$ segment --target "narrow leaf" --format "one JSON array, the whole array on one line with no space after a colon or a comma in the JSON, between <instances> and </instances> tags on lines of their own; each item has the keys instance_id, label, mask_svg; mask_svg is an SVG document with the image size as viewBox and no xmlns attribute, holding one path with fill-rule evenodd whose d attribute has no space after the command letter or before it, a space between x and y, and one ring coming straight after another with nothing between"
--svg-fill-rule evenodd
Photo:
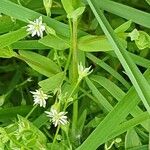
<instances>
[{"instance_id":1,"label":"narrow leaf","mask_svg":"<svg viewBox=\"0 0 150 150\"><path fill-rule=\"evenodd\" d=\"M60 71L58 66L50 59L46 57L36 53L30 51L26 51L20 50L19 53L21 55L18 55L18 58L23 60L31 67L38 72L48 77L49 77L59 72Z\"/></svg>"},{"instance_id":2,"label":"narrow leaf","mask_svg":"<svg viewBox=\"0 0 150 150\"><path fill-rule=\"evenodd\" d=\"M21 39L22 39L27 36L27 33L26 28L22 28L16 31L11 32L0 36L0 48L3 48L10 45L15 42L16 42Z\"/></svg>"},{"instance_id":3,"label":"narrow leaf","mask_svg":"<svg viewBox=\"0 0 150 150\"><path fill-rule=\"evenodd\" d=\"M48 93L47 92L56 90L56 89L60 88L61 85L64 79L64 72L61 72L49 78L39 82L38 85L39 83L40 87L44 90L44 92Z\"/></svg>"}]
</instances>

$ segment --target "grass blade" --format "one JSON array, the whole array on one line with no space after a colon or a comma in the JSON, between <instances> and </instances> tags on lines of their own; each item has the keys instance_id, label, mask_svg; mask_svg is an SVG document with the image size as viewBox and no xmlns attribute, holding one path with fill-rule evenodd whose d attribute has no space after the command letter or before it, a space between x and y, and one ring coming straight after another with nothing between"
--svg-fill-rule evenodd
<instances>
[{"instance_id":1,"label":"grass blade","mask_svg":"<svg viewBox=\"0 0 150 150\"><path fill-rule=\"evenodd\" d=\"M150 92L150 86L139 70L136 66L132 59L131 58L128 53L124 48L117 37L112 28L105 17L100 9L98 8L97 4L98 3L94 0L93 1L92 3L91 0L87 0L97 20L101 26L108 39L112 45L113 49L114 47L114 52L115 52L117 56L129 77L136 90L144 105L148 112L150 113L150 95L149 90Z\"/></svg>"},{"instance_id":2,"label":"grass blade","mask_svg":"<svg viewBox=\"0 0 150 150\"><path fill-rule=\"evenodd\" d=\"M99 146L100 145L104 143L114 131L118 126L126 117L131 111L139 102L140 100L136 93L135 89L132 86L124 98L119 102L118 103L114 108L105 118L97 127L83 143L80 147L77 148L77 150L89 150L93 149L94 150L98 148ZM145 77L148 78L150 77L150 70L149 70L145 73ZM131 101L131 97L133 98Z\"/></svg>"},{"instance_id":3,"label":"grass blade","mask_svg":"<svg viewBox=\"0 0 150 150\"><path fill-rule=\"evenodd\" d=\"M149 28L150 28L150 14L139 10L122 4L109 0L95 0L96 3L98 7L109 12L124 18L128 20L131 20L136 23L146 27Z\"/></svg>"}]
</instances>

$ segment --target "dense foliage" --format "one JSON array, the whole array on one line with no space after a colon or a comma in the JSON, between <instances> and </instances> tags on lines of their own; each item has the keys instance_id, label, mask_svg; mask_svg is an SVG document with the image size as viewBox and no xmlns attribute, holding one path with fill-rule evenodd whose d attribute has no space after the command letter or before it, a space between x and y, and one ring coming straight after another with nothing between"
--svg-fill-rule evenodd
<instances>
[{"instance_id":1,"label":"dense foliage","mask_svg":"<svg viewBox=\"0 0 150 150\"><path fill-rule=\"evenodd\" d=\"M150 0L65 0L0 0L0 150L75 150L144 150L150 150L150 58Z\"/></svg>"}]
</instances>

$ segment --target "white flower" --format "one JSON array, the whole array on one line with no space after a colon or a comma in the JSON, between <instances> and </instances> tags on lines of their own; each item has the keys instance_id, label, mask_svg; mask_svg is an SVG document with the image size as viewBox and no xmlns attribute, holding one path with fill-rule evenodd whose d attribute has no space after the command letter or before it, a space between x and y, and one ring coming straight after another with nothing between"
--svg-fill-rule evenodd
<instances>
[{"instance_id":1,"label":"white flower","mask_svg":"<svg viewBox=\"0 0 150 150\"><path fill-rule=\"evenodd\" d=\"M78 70L79 78L78 80L80 80L85 77L89 75L93 70L90 71L91 67L91 66L87 68L84 68L81 62L78 66Z\"/></svg>"},{"instance_id":2,"label":"white flower","mask_svg":"<svg viewBox=\"0 0 150 150\"><path fill-rule=\"evenodd\" d=\"M35 21L29 21L30 24L27 25L28 29L27 30L31 35L32 37L36 35L37 35L37 36L42 38L43 37L43 33L45 30L45 26L42 22L42 17L40 16L39 18L34 20Z\"/></svg>"},{"instance_id":3,"label":"white flower","mask_svg":"<svg viewBox=\"0 0 150 150\"><path fill-rule=\"evenodd\" d=\"M64 116L68 113L66 112L57 112L57 110L53 108L51 108L50 112L46 111L44 112L48 115L47 116L51 118L51 120L55 127L59 125L64 125L68 123L67 118L67 116Z\"/></svg>"},{"instance_id":4,"label":"white flower","mask_svg":"<svg viewBox=\"0 0 150 150\"><path fill-rule=\"evenodd\" d=\"M34 101L34 105L35 105L39 104L41 108L42 107L45 107L46 105L46 101L49 97L49 95L45 94L44 93L41 89L37 90L35 92L31 91L30 91L33 95Z\"/></svg>"}]
</instances>

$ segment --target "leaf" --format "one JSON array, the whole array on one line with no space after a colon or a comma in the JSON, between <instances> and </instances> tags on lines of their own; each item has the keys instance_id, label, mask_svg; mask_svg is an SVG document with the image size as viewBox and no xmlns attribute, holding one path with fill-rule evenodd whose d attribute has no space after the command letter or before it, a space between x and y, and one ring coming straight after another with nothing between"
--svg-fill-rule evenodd
<instances>
[{"instance_id":1,"label":"leaf","mask_svg":"<svg viewBox=\"0 0 150 150\"><path fill-rule=\"evenodd\" d=\"M47 93L47 92L51 91L55 91L56 89L60 88L61 85L63 81L65 76L64 72L61 72L49 78L39 82L40 83L38 83L43 90L43 91Z\"/></svg>"},{"instance_id":2,"label":"leaf","mask_svg":"<svg viewBox=\"0 0 150 150\"><path fill-rule=\"evenodd\" d=\"M68 48L71 46L68 44L68 40L61 38L57 36L52 35L48 35L39 40L39 44L40 43L46 46L59 50L63 50Z\"/></svg>"},{"instance_id":3,"label":"leaf","mask_svg":"<svg viewBox=\"0 0 150 150\"><path fill-rule=\"evenodd\" d=\"M83 13L85 9L85 7L78 7L77 9L67 15L68 18L76 19L83 14Z\"/></svg>"},{"instance_id":4,"label":"leaf","mask_svg":"<svg viewBox=\"0 0 150 150\"><path fill-rule=\"evenodd\" d=\"M146 122L150 121L150 117L148 113L147 112L143 112L143 113L137 116L136 117L129 120L120 124L115 130L116 131L112 131L114 132L108 137L107 141L112 139L115 138L115 137L120 135L128 130L129 130L138 125L138 124L142 124L143 122L148 121Z\"/></svg>"},{"instance_id":5,"label":"leaf","mask_svg":"<svg viewBox=\"0 0 150 150\"><path fill-rule=\"evenodd\" d=\"M146 0L146 1L150 6L150 0Z\"/></svg>"},{"instance_id":6,"label":"leaf","mask_svg":"<svg viewBox=\"0 0 150 150\"><path fill-rule=\"evenodd\" d=\"M125 92L124 92L116 85L111 81L106 78L102 76L94 75L92 75L90 79L94 81L99 84L99 85L104 87L117 101L119 101L124 98L125 94L126 96ZM137 106L129 113L134 117L135 117L141 114L143 114L143 111ZM141 125L148 131L149 131L148 125L150 122L143 122Z\"/></svg>"},{"instance_id":7,"label":"leaf","mask_svg":"<svg viewBox=\"0 0 150 150\"><path fill-rule=\"evenodd\" d=\"M12 21L11 17L2 15L0 18L0 34L8 32L12 30L15 24L16 23Z\"/></svg>"},{"instance_id":8,"label":"leaf","mask_svg":"<svg viewBox=\"0 0 150 150\"><path fill-rule=\"evenodd\" d=\"M91 91L92 91L93 95L97 98L97 102L98 104L103 106L108 112L112 110L114 108L112 106L107 100L100 92L92 82L90 79L86 78L86 82Z\"/></svg>"},{"instance_id":9,"label":"leaf","mask_svg":"<svg viewBox=\"0 0 150 150\"><path fill-rule=\"evenodd\" d=\"M20 56L19 54L18 58L23 60L31 67L38 72L48 77L49 77L59 72L60 72L60 70L58 66L50 59L46 57L36 53L30 51L26 51L20 50L19 52Z\"/></svg>"},{"instance_id":10,"label":"leaf","mask_svg":"<svg viewBox=\"0 0 150 150\"><path fill-rule=\"evenodd\" d=\"M16 54L11 48L7 48L3 49L4 48L0 49L0 57L3 58L10 58L15 56Z\"/></svg>"},{"instance_id":11,"label":"leaf","mask_svg":"<svg viewBox=\"0 0 150 150\"><path fill-rule=\"evenodd\" d=\"M34 125L38 128L42 127L43 125L47 123L49 119L45 114L46 113L42 113L41 115L36 118L33 122Z\"/></svg>"},{"instance_id":12,"label":"leaf","mask_svg":"<svg viewBox=\"0 0 150 150\"><path fill-rule=\"evenodd\" d=\"M87 53L86 56L95 63L104 69L119 81L121 82L119 83L122 83L128 90L130 88L130 84L117 72L110 66L108 65L103 61L99 58L95 57L93 54Z\"/></svg>"},{"instance_id":13,"label":"leaf","mask_svg":"<svg viewBox=\"0 0 150 150\"><path fill-rule=\"evenodd\" d=\"M34 107L32 106L15 106L17 107L13 107L9 108L11 107L1 109L0 112L0 120L5 119L11 119L17 116L17 114L23 115L23 116L27 115L29 111ZM37 113L36 109L35 112L32 113L35 114Z\"/></svg>"},{"instance_id":14,"label":"leaf","mask_svg":"<svg viewBox=\"0 0 150 150\"><path fill-rule=\"evenodd\" d=\"M129 29L129 28L131 25L132 21L130 20L126 22L121 25L117 28L115 29L115 33L120 33L124 32Z\"/></svg>"},{"instance_id":15,"label":"leaf","mask_svg":"<svg viewBox=\"0 0 150 150\"><path fill-rule=\"evenodd\" d=\"M11 45L12 48L15 49L38 49L42 50L49 49L49 47L44 45L39 42L37 41L39 40L22 40L17 42L16 42Z\"/></svg>"},{"instance_id":16,"label":"leaf","mask_svg":"<svg viewBox=\"0 0 150 150\"><path fill-rule=\"evenodd\" d=\"M132 61L132 60L128 55L126 51L120 43L118 39L114 33L111 27L105 17L101 11L97 6L98 5L95 0L91 1L87 0L92 10L103 30L114 48L114 50L118 58L126 70L138 94L142 100L148 111L150 114L149 99L150 96L148 92L150 89L149 85L143 76ZM128 100L131 95L127 94L115 107L105 118L97 127L91 134L83 143L77 150L84 150L97 149L104 139L108 139L107 138L114 128L118 126L118 122L120 123L122 119L128 115L129 111L130 111L139 103L135 101L135 96L133 100L128 101ZM137 94L133 95L136 96L136 95ZM139 98L138 101L140 101ZM145 88L147 87L148 89Z\"/></svg>"},{"instance_id":17,"label":"leaf","mask_svg":"<svg viewBox=\"0 0 150 150\"><path fill-rule=\"evenodd\" d=\"M64 36L69 37L70 35L69 31L68 26L60 22L59 22L56 20L46 16L44 16L43 15L34 11L24 7L20 5L18 5L10 1L6 0L0 0L0 12L7 15L28 23L29 20L34 20L36 18L40 18L38 17L42 16L44 17L42 17L43 21L44 22L51 27L57 32L55 33L58 33Z\"/></svg>"},{"instance_id":18,"label":"leaf","mask_svg":"<svg viewBox=\"0 0 150 150\"><path fill-rule=\"evenodd\" d=\"M137 147L142 145L140 140L139 137L134 129L132 129L128 130L128 131L125 138L125 149L127 150L131 148Z\"/></svg>"},{"instance_id":19,"label":"leaf","mask_svg":"<svg viewBox=\"0 0 150 150\"><path fill-rule=\"evenodd\" d=\"M26 28L22 28L16 31L11 32L0 36L0 48L3 48L10 45L15 42L16 42L21 39L22 39L27 36L27 33Z\"/></svg>"},{"instance_id":20,"label":"leaf","mask_svg":"<svg viewBox=\"0 0 150 150\"><path fill-rule=\"evenodd\" d=\"M72 5L72 1L71 0L67 1L69 0L61 0L62 3L65 10L67 14L72 13L74 9Z\"/></svg>"},{"instance_id":21,"label":"leaf","mask_svg":"<svg viewBox=\"0 0 150 150\"><path fill-rule=\"evenodd\" d=\"M117 104L114 108L102 121L96 128L82 144L82 145L77 148L77 150L86 150L97 149L98 146L102 144L109 140L111 135L116 130L114 129L118 129L118 125L125 119L130 112L140 101L139 97L138 97L134 88L132 86L123 99L119 102ZM148 71L144 74L147 79L150 79L150 70L146 70ZM132 102L131 100L132 98ZM116 136L115 134L114 136Z\"/></svg>"},{"instance_id":22,"label":"leaf","mask_svg":"<svg viewBox=\"0 0 150 150\"><path fill-rule=\"evenodd\" d=\"M97 6L98 5L96 1L91 2L91 0L88 0L88 2L96 17L104 32L108 38L118 58L125 70L127 74L135 88L145 107L150 114L150 93L147 91L150 91L150 86L147 82L146 80L133 61L124 47L120 42L113 30L106 18L102 12Z\"/></svg>"},{"instance_id":23,"label":"leaf","mask_svg":"<svg viewBox=\"0 0 150 150\"><path fill-rule=\"evenodd\" d=\"M146 12L136 9L126 5L109 0L94 0L97 4L97 8L100 9L105 10L111 13L126 19L128 20L132 20L132 22L134 22L148 28L150 27L150 14Z\"/></svg>"},{"instance_id":24,"label":"leaf","mask_svg":"<svg viewBox=\"0 0 150 150\"><path fill-rule=\"evenodd\" d=\"M142 49L149 48L150 48L150 37L147 33L143 31L139 31L139 35L138 39L135 40L135 42L138 48L142 50Z\"/></svg>"},{"instance_id":25,"label":"leaf","mask_svg":"<svg viewBox=\"0 0 150 150\"><path fill-rule=\"evenodd\" d=\"M88 36L84 36L80 38L79 37L78 44L78 48L83 51L89 52L104 51L110 51L112 50L112 46L111 45L108 41L108 40L105 36L101 36L87 35Z\"/></svg>"},{"instance_id":26,"label":"leaf","mask_svg":"<svg viewBox=\"0 0 150 150\"><path fill-rule=\"evenodd\" d=\"M79 119L78 120L78 126L77 124L78 128L77 126L78 132L79 133L77 134L82 135L82 133L85 123L87 115L87 110L85 109L80 115Z\"/></svg>"},{"instance_id":27,"label":"leaf","mask_svg":"<svg viewBox=\"0 0 150 150\"><path fill-rule=\"evenodd\" d=\"M52 0L43 0L43 2L47 15L47 16L51 16L51 10L52 4Z\"/></svg>"},{"instance_id":28,"label":"leaf","mask_svg":"<svg viewBox=\"0 0 150 150\"><path fill-rule=\"evenodd\" d=\"M137 40L139 38L139 34L140 35L138 30L136 29L135 29L130 33L128 35L131 39L131 41Z\"/></svg>"}]
</instances>

